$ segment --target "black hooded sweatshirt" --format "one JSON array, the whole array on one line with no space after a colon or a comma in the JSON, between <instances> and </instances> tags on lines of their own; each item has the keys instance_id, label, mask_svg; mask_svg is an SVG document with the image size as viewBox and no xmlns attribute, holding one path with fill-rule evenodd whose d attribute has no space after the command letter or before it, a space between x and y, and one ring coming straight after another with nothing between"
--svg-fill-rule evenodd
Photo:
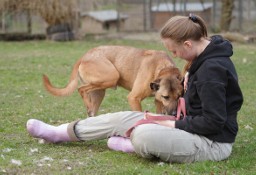
<instances>
[{"instance_id":1,"label":"black hooded sweatshirt","mask_svg":"<svg viewBox=\"0 0 256 175\"><path fill-rule=\"evenodd\" d=\"M193 61L189 71L189 77L187 86L187 90L184 96L186 103L187 116L184 120L176 121L175 127L188 132L204 136L213 141L225 143L234 143L238 131L237 114L241 107L243 102L243 96L239 86L237 74L234 66L230 58L233 54L232 46L230 42L224 39L220 36L213 36L210 43L200 55Z\"/></svg>"}]
</instances>

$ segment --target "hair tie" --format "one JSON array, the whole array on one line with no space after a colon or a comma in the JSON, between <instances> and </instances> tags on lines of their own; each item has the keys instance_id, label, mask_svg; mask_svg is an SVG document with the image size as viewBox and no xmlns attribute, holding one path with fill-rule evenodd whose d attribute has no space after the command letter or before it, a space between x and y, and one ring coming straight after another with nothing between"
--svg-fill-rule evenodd
<instances>
[{"instance_id":1,"label":"hair tie","mask_svg":"<svg viewBox=\"0 0 256 175\"><path fill-rule=\"evenodd\" d=\"M193 21L195 24L198 20L197 17L191 13L189 15L189 19Z\"/></svg>"}]
</instances>

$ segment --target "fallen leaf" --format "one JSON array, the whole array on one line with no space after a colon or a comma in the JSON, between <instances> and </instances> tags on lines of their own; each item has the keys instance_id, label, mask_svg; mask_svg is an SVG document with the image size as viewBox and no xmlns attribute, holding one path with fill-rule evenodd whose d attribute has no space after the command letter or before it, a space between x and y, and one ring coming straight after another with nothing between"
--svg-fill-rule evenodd
<instances>
[{"instance_id":1,"label":"fallen leaf","mask_svg":"<svg viewBox=\"0 0 256 175\"><path fill-rule=\"evenodd\" d=\"M254 129L250 126L248 125L247 125L246 124L245 129L252 130Z\"/></svg>"},{"instance_id":2,"label":"fallen leaf","mask_svg":"<svg viewBox=\"0 0 256 175\"><path fill-rule=\"evenodd\" d=\"M39 139L38 142L40 144L45 144L47 142L43 139Z\"/></svg>"},{"instance_id":3,"label":"fallen leaf","mask_svg":"<svg viewBox=\"0 0 256 175\"><path fill-rule=\"evenodd\" d=\"M14 149L10 148L6 148L2 150L4 151L3 152L7 153L12 151Z\"/></svg>"},{"instance_id":4,"label":"fallen leaf","mask_svg":"<svg viewBox=\"0 0 256 175\"><path fill-rule=\"evenodd\" d=\"M11 159L11 163L19 166L23 164L22 163L20 160Z\"/></svg>"},{"instance_id":5,"label":"fallen leaf","mask_svg":"<svg viewBox=\"0 0 256 175\"><path fill-rule=\"evenodd\" d=\"M4 161L5 159L4 155L2 155L1 153L1 157Z\"/></svg>"},{"instance_id":6,"label":"fallen leaf","mask_svg":"<svg viewBox=\"0 0 256 175\"><path fill-rule=\"evenodd\" d=\"M161 166L165 165L164 164L164 162L160 162L156 165Z\"/></svg>"},{"instance_id":7,"label":"fallen leaf","mask_svg":"<svg viewBox=\"0 0 256 175\"><path fill-rule=\"evenodd\" d=\"M38 152L38 148L30 148L30 152L33 153Z\"/></svg>"}]
</instances>

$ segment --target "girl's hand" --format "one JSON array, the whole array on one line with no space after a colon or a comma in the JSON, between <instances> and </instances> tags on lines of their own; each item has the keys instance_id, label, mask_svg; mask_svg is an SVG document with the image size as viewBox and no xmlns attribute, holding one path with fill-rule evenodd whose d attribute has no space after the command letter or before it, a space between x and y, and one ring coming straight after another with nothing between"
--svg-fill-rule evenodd
<instances>
[{"instance_id":1,"label":"girl's hand","mask_svg":"<svg viewBox=\"0 0 256 175\"><path fill-rule=\"evenodd\" d=\"M156 123L160 125L172 128L175 128L175 121L167 120L155 120Z\"/></svg>"},{"instance_id":2,"label":"girl's hand","mask_svg":"<svg viewBox=\"0 0 256 175\"><path fill-rule=\"evenodd\" d=\"M168 127L175 128L175 121L170 119L172 118L176 118L172 116L163 115L161 114L157 114L146 112L144 115L144 119L148 119L152 120L156 123L160 125Z\"/></svg>"}]
</instances>

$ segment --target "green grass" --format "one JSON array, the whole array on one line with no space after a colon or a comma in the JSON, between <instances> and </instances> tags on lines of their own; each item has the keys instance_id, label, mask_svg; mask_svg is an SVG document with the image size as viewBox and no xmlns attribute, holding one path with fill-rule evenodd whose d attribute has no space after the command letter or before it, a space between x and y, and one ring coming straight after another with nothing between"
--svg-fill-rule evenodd
<instances>
[{"instance_id":1,"label":"green grass","mask_svg":"<svg viewBox=\"0 0 256 175\"><path fill-rule=\"evenodd\" d=\"M51 144L41 144L35 139L29 136L25 128L26 121L31 118L36 118L52 124L59 124L85 117L85 109L81 98L76 91L72 96L58 98L46 93L43 87L41 78L44 73L48 75L55 86L65 86L68 81L72 66L78 58L79 58L89 49L99 45L108 44L129 45L142 48L157 49L164 49L160 43L154 42L130 41L119 40L97 41L90 40L88 41L80 41L60 43L47 41L19 42L0 42L0 117L1 121L0 130L0 174L107 174L201 174L255 174L256 170L256 135L255 131L256 99L256 81L255 77L256 63L256 49L255 45L244 45L234 44L234 55L232 58L237 69L239 75L241 87L244 95L244 104L239 114L238 120L240 129L232 154L229 159L219 162L214 162L208 161L199 163L187 164L175 164L163 163L158 160L149 161L140 157L135 154L128 154L109 150L106 145L106 140L75 143ZM107 91L107 95L101 106L100 113L112 112L124 110L130 110L126 98L128 92L118 87L116 91L111 89ZM144 109L154 111L153 98L149 98L143 102ZM179 68L182 68L183 62L179 60L175 60ZM20 160L21 166L11 162L15 160Z\"/></svg>"}]
</instances>

